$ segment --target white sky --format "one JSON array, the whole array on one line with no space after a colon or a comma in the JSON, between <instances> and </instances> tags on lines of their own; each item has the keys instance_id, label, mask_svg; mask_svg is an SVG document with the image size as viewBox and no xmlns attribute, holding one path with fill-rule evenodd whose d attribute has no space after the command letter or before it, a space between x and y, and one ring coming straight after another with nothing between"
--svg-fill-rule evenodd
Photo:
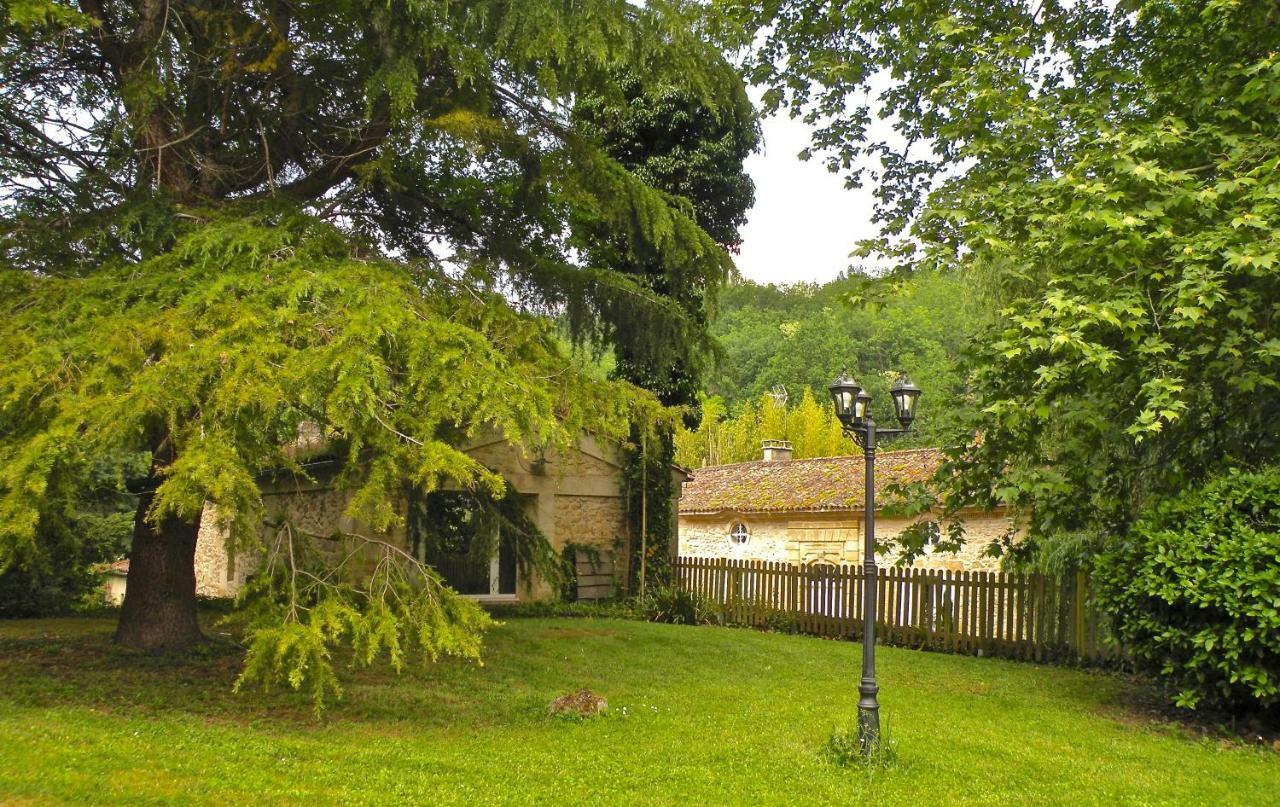
<instances>
[{"instance_id":1,"label":"white sky","mask_svg":"<svg viewBox=\"0 0 1280 807\"><path fill-rule=\"evenodd\" d=\"M761 283L789 283L801 281L827 282L849 266L848 254L860 239L876 235L876 227L871 222L873 199L870 189L845 190L841 175L829 173L819 154L804 163L796 155L809 144L810 127L801 120L788 118L785 113L762 120L763 150L747 159L745 167L755 182L756 201L741 232L743 241L736 263L743 276Z\"/></svg>"}]
</instances>

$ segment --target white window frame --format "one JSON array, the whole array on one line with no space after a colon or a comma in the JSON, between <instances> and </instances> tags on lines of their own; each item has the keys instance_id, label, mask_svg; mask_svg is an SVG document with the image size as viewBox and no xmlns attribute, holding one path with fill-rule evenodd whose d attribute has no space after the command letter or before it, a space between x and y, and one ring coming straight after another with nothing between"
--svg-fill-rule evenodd
<instances>
[{"instance_id":1,"label":"white window frame","mask_svg":"<svg viewBox=\"0 0 1280 807\"><path fill-rule=\"evenodd\" d=\"M516 591L511 593L500 593L498 589L500 585L500 574L499 547L501 542L499 533L498 540L494 543L495 549L490 558L489 573L489 592L482 594L467 594L459 595L467 599L490 602L496 601L513 602L517 601L520 583L519 572L517 567L515 586Z\"/></svg>"},{"instance_id":2,"label":"white window frame","mask_svg":"<svg viewBox=\"0 0 1280 807\"><path fill-rule=\"evenodd\" d=\"M745 547L750 543L751 537L750 529L746 523L741 521L732 522L731 528L727 537L730 544L734 547ZM741 541L737 540L736 536L741 535L744 537Z\"/></svg>"}]
</instances>

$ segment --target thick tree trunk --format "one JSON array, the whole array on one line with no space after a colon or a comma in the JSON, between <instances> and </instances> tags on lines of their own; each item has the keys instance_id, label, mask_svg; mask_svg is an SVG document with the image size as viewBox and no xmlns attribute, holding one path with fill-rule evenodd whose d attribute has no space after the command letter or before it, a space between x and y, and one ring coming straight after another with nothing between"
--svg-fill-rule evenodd
<instances>
[{"instance_id":1,"label":"thick tree trunk","mask_svg":"<svg viewBox=\"0 0 1280 807\"><path fill-rule=\"evenodd\" d=\"M134 525L126 592L115 638L116 642L135 649L150 651L188 648L204 639L197 622L195 580L195 551L199 520L192 523L170 518L155 527L144 518L152 496L144 493L140 498Z\"/></svg>"}]
</instances>

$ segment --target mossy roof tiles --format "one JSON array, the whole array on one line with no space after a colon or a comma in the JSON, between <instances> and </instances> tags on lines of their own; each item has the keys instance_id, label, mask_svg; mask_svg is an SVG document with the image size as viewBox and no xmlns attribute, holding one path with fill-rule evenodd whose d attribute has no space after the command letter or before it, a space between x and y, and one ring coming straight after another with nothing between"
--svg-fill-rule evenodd
<instances>
[{"instance_id":1,"label":"mossy roof tiles","mask_svg":"<svg viewBox=\"0 0 1280 807\"><path fill-rule=\"evenodd\" d=\"M693 470L682 488L679 511L685 514L708 514L726 511L743 512L807 512L863 510L865 458L858 455L767 462L760 461L705 467ZM943 461L941 450L931 448L878 453L876 463L876 495L882 497L888 485L918 482L929 478Z\"/></svg>"}]
</instances>

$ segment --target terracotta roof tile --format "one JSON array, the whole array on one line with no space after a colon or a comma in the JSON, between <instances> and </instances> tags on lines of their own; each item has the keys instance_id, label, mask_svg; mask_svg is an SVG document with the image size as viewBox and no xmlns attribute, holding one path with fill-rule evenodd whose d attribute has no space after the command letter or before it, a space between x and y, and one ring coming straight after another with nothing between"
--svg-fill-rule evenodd
<instances>
[{"instance_id":1,"label":"terracotta roof tile","mask_svg":"<svg viewBox=\"0 0 1280 807\"><path fill-rule=\"evenodd\" d=\"M729 511L746 512L863 510L864 497L864 457L858 455L768 462L757 461L695 469L682 489L678 512L690 514ZM940 450L928 448L878 453L876 464L876 494L882 497L888 485L923 481L932 475L944 460Z\"/></svg>"}]
</instances>

